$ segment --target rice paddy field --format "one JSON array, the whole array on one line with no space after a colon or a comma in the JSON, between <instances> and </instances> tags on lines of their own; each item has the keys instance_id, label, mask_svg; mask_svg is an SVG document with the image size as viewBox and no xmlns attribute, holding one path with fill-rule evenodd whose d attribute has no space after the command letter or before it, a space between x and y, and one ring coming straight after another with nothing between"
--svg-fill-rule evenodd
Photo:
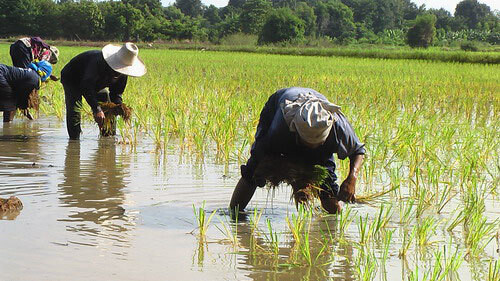
<instances>
[{"instance_id":1,"label":"rice paddy field","mask_svg":"<svg viewBox=\"0 0 500 281\"><path fill-rule=\"evenodd\" d=\"M0 272L5 280L43 280L86 279L117 280L381 280L500 280L500 65L335 57L295 56L198 51L140 49L140 54L149 72L142 78L130 78L122 100L134 110L129 124L118 118L118 136L101 138L85 101L82 140L76 142L66 139L64 96L61 83L51 81L40 91L42 102L38 119L29 121L18 116L14 122L0 126L0 197L17 196L25 203L21 213L0 220ZM269 96L279 88L298 86L316 89L342 108L367 150L356 192L358 203L345 205L339 215L326 215L316 206L296 209L290 198L291 190L286 185L274 190L259 189L247 208L247 215L232 219L226 210L233 189L239 178L239 165L246 162L261 109ZM70 58L90 48L60 46L61 60L55 67L56 76ZM337 161L339 180L347 175L349 161ZM0 46L0 63L10 64L7 44Z\"/></svg>"}]
</instances>

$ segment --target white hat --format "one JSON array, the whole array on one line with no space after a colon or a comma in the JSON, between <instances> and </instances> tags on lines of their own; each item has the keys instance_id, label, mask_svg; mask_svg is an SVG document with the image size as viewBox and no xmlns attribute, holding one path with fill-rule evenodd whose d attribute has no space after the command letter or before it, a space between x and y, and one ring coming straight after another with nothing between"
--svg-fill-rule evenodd
<instances>
[{"instance_id":1,"label":"white hat","mask_svg":"<svg viewBox=\"0 0 500 281\"><path fill-rule=\"evenodd\" d=\"M299 94L299 97L293 101L287 100L281 105L285 120L291 132L297 132L301 140L306 143L314 146L323 144L326 140L336 118L333 113L340 112L340 107L326 100L321 99L310 93L305 94Z\"/></svg>"},{"instance_id":2,"label":"white hat","mask_svg":"<svg viewBox=\"0 0 500 281\"><path fill-rule=\"evenodd\" d=\"M103 47L102 52L105 60L111 68L117 72L127 75L136 77L143 76L146 72L146 68L143 62L139 59L138 54L138 47L133 43L128 42L120 46L109 44Z\"/></svg>"}]
</instances>

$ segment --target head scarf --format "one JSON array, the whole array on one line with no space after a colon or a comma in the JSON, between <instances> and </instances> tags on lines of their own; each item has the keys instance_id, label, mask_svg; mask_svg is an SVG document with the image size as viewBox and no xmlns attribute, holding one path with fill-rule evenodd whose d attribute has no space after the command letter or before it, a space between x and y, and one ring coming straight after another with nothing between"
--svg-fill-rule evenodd
<instances>
[{"instance_id":1,"label":"head scarf","mask_svg":"<svg viewBox=\"0 0 500 281\"><path fill-rule=\"evenodd\" d=\"M332 127L332 126L336 119L334 113L340 113L340 107L326 100L319 99L319 98L311 93L301 93L296 100L286 100L281 105L284 118L291 132L297 132L299 136L305 143L314 145L323 144L326 140Z\"/></svg>"}]
</instances>

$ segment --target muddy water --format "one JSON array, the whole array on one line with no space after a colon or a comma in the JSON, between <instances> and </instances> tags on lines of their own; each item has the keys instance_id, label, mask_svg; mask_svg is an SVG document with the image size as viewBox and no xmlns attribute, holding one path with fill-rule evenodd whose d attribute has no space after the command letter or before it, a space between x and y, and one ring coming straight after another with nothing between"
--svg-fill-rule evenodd
<instances>
[{"instance_id":1,"label":"muddy water","mask_svg":"<svg viewBox=\"0 0 500 281\"><path fill-rule=\"evenodd\" d=\"M356 280L355 255L358 251L353 243L333 244L315 260L316 266L287 266L287 258L292 250L291 236L287 229L285 216L296 211L287 189L278 190L274 197L265 190L258 190L251 203L250 211L254 208L264 211L259 225L266 231L266 218L270 221L274 230L280 233L278 260L270 255L251 255L252 249L268 248L265 234L254 236L248 220L235 224L225 210L238 176L238 163L222 165L208 155L202 162L180 155L174 144L165 157L156 155L152 143L142 142L134 150L112 138L97 138L98 130L87 124L82 141L69 141L63 124L50 118L42 118L32 122L17 120L10 124L0 124L0 197L18 196L24 204L24 210L0 219L0 280L255 280L324 280L327 276L343 280ZM385 272L388 280L403 280L408 264L397 257L402 241L395 234L384 270L378 268L377 279ZM313 255L319 251L318 240L329 230L335 233L335 218L314 216L311 228ZM216 211L205 240L200 241L192 205L199 207L204 201L209 213ZM483 272L476 273L471 265L465 263L459 268L460 280L482 280ZM357 204L352 207L361 215L377 213L375 206ZM354 222L346 234L346 241L359 241L359 231ZM496 203L489 200L490 217L498 216ZM238 247L231 243L224 229L237 235ZM488 250L488 255L495 255L496 242L492 241ZM446 241L446 233L442 232L438 238ZM378 258L382 249L373 249Z\"/></svg>"}]
</instances>

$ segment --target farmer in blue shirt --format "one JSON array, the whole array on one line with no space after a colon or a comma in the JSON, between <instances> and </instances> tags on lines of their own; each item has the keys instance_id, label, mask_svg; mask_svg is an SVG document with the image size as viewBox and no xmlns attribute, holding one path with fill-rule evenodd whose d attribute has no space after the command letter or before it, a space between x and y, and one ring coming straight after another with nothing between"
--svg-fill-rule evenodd
<instances>
[{"instance_id":1,"label":"farmer in blue shirt","mask_svg":"<svg viewBox=\"0 0 500 281\"><path fill-rule=\"evenodd\" d=\"M359 171L363 161L365 150L347 119L340 111L340 107L331 103L321 94L313 89L294 87L279 90L271 95L261 112L254 143L251 149L251 156L245 165L241 166L241 178L234 190L230 204L231 209L243 210L247 206L257 187L265 185L265 179L256 177L255 172L259 164L268 155L279 155L293 159L298 159L307 165L320 165L328 169L329 176L321 187L319 194L322 207L329 213L335 213L341 210L339 201L354 202L355 198L355 186ZM340 159L350 158L350 167L348 175L339 188L336 181L334 156L335 152Z\"/></svg>"},{"instance_id":2,"label":"farmer in blue shirt","mask_svg":"<svg viewBox=\"0 0 500 281\"><path fill-rule=\"evenodd\" d=\"M46 81L50 76L52 72L52 65L46 61L41 61L34 63L30 63L27 69L9 66L0 63L0 111L4 111L3 120L5 122L9 122L12 120L10 112L14 112L17 108L25 110L29 108L33 108L37 109L39 101L38 100L38 91L42 82ZM31 119L29 112L25 111L26 116Z\"/></svg>"}]
</instances>

